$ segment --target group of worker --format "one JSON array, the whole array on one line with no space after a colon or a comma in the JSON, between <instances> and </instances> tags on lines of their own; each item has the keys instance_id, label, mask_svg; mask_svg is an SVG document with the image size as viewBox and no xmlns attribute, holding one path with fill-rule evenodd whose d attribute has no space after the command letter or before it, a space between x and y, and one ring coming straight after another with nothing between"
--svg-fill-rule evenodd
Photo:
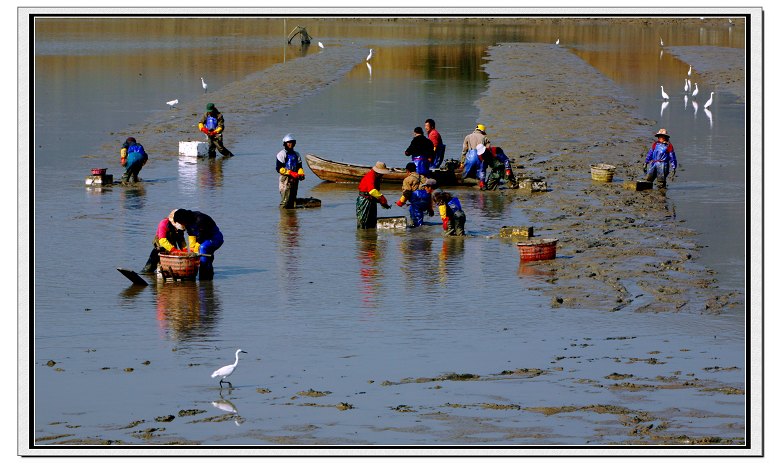
<instances>
[{"instance_id":1,"label":"group of worker","mask_svg":"<svg viewBox=\"0 0 780 470\"><path fill-rule=\"evenodd\" d=\"M423 134L423 128L417 126L413 131L413 139L405 153L413 160L407 164L400 197L395 203L399 207L409 206L411 227L418 227L423 224L424 216L434 216L434 205L438 206L445 236L464 236L466 216L458 198L452 194L438 189L438 182L429 176L432 169L438 168L444 160L445 147L433 119L427 119L424 124L427 137ZM213 266L214 252L224 244L224 237L213 219L204 213L183 209L176 209L159 222L154 242L154 247L142 272L151 273L157 269L160 253L195 253L200 257L199 280L212 280L214 275ZM477 124L473 132L464 137L460 164L463 179L476 177L480 190L496 190L503 176L511 185L516 183L509 159L500 147L491 145L484 124ZM282 138L282 150L276 154L276 170L279 175L280 208L295 208L299 182L305 179L302 156L295 150L296 140L291 133ZM391 206L380 190L383 175L390 173L385 163L379 161L361 178L356 205L357 227L361 229L375 228L377 224L377 204L388 210ZM644 169L646 181L658 180L659 188L665 188L669 170L675 176L677 165L676 155L666 129L660 129L645 159ZM209 138L208 158L215 158L217 150L226 158L234 155L223 145L224 118L213 103L208 103L204 114L198 124L199 130ZM120 162L126 170L122 178L123 183L138 181L138 174L149 158L143 147L134 137L128 137L120 149ZM184 231L189 237L185 243Z\"/></svg>"}]
</instances>

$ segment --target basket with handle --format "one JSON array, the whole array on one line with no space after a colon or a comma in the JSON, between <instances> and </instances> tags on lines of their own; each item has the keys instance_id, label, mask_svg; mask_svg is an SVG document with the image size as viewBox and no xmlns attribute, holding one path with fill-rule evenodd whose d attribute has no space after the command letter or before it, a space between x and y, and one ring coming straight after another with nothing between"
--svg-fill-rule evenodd
<instances>
[{"instance_id":1,"label":"basket with handle","mask_svg":"<svg viewBox=\"0 0 780 470\"><path fill-rule=\"evenodd\" d=\"M593 180L603 182L612 182L614 175L615 170L616 166L601 163L597 164L591 165L591 176Z\"/></svg>"}]
</instances>

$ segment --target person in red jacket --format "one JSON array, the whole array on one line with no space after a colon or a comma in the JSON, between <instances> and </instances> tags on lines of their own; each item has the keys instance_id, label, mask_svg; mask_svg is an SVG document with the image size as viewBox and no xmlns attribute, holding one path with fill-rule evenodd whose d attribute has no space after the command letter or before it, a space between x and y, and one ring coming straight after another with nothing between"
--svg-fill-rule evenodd
<instances>
[{"instance_id":1,"label":"person in red jacket","mask_svg":"<svg viewBox=\"0 0 780 470\"><path fill-rule=\"evenodd\" d=\"M186 251L186 245L184 237L184 227L173 221L175 210L170 213L168 217L159 222L154 240L154 247L145 266L140 273L154 273L159 263L159 253L175 253L181 251Z\"/></svg>"},{"instance_id":2,"label":"person in red jacket","mask_svg":"<svg viewBox=\"0 0 780 470\"><path fill-rule=\"evenodd\" d=\"M377 224L377 202L385 209L391 208L386 198L380 191L380 186L383 175L390 173L384 162L377 162L363 177L360 182L358 188L359 194L356 200L356 205L357 227L361 229L375 228Z\"/></svg>"}]
</instances>

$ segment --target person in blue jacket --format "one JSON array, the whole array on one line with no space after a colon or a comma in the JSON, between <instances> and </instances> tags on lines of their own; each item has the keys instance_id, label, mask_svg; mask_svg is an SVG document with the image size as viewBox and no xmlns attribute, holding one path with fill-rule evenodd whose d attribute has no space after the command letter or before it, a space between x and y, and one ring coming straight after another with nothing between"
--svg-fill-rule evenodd
<instances>
[{"instance_id":1,"label":"person in blue jacket","mask_svg":"<svg viewBox=\"0 0 780 470\"><path fill-rule=\"evenodd\" d=\"M464 211L458 198L447 192L440 191L433 194L434 203L438 205L439 211L443 224L444 236L460 236L465 235L465 228L466 216Z\"/></svg>"},{"instance_id":2,"label":"person in blue jacket","mask_svg":"<svg viewBox=\"0 0 780 470\"><path fill-rule=\"evenodd\" d=\"M294 150L296 144L296 140L293 134L288 134L283 137L283 149L279 151L276 157L276 170L279 175L279 189L281 196L280 207L288 209L295 208L299 182L305 179L302 160L300 153Z\"/></svg>"},{"instance_id":3,"label":"person in blue jacket","mask_svg":"<svg viewBox=\"0 0 780 470\"><path fill-rule=\"evenodd\" d=\"M177 209L173 215L174 224L178 224L184 227L188 235L189 248L192 253L200 253L199 280L212 280L214 275L213 264L214 255L215 251L221 247L224 241L223 235L212 218L205 214L197 211L192 211L185 209Z\"/></svg>"},{"instance_id":4,"label":"person in blue jacket","mask_svg":"<svg viewBox=\"0 0 780 470\"><path fill-rule=\"evenodd\" d=\"M120 150L120 163L126 170L122 177L122 182L124 183L140 181L138 175L142 168L148 160L148 156L143 147L134 137L127 137Z\"/></svg>"},{"instance_id":5,"label":"person in blue jacket","mask_svg":"<svg viewBox=\"0 0 780 470\"><path fill-rule=\"evenodd\" d=\"M659 188L666 188L666 180L670 170L673 178L676 173L677 161L674 148L670 141L670 137L666 129L661 128L655 136L657 139L652 145L647 154L644 165L645 176L645 180L651 182L657 179Z\"/></svg>"},{"instance_id":6,"label":"person in blue jacket","mask_svg":"<svg viewBox=\"0 0 780 470\"><path fill-rule=\"evenodd\" d=\"M429 217L434 215L431 194L436 188L438 181L428 178L419 190L412 191L408 200L409 204L409 209L411 221L411 227L417 227L422 225L426 213Z\"/></svg>"}]
</instances>

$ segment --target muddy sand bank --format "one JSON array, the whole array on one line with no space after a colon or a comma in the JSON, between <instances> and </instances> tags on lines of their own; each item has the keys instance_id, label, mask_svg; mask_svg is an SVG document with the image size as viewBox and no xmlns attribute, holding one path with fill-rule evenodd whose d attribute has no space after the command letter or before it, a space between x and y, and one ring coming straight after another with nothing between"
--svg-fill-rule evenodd
<instances>
[{"instance_id":1,"label":"muddy sand bank","mask_svg":"<svg viewBox=\"0 0 780 470\"><path fill-rule=\"evenodd\" d=\"M637 312L674 312L715 313L738 306L742 300L740 293L719 291L714 272L697 263L701 247L696 240L696 233L677 218L663 190L631 191L623 188L621 182L640 178L644 155L653 139L655 122L638 116L635 102L617 86L575 55L552 44L501 44L490 49L486 71L490 77L488 92L478 102L480 120L488 124L490 141L504 149L522 168L517 171L547 178L549 192L513 196L516 204L526 211L533 222L535 235L559 238L558 259L553 263L538 262L537 267L551 274L537 288L550 298L551 307L566 306L612 311L629 308ZM614 182L601 183L590 180L590 164L605 163L616 166Z\"/></svg>"}]
</instances>

